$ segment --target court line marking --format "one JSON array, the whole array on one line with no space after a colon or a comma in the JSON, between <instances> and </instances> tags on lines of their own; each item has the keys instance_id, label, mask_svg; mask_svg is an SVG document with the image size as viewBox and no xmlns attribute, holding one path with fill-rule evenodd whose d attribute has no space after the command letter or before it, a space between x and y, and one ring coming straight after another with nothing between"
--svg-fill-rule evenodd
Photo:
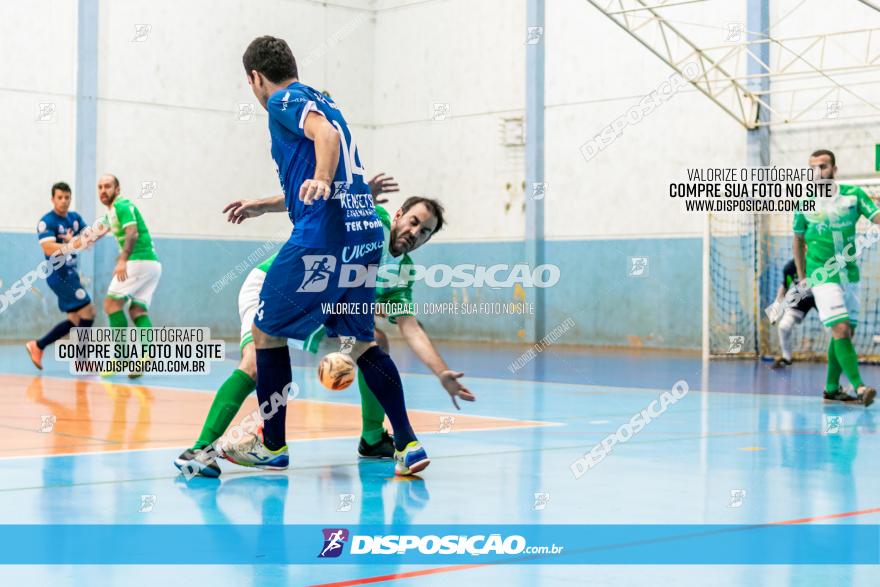
<instances>
[{"instance_id":1,"label":"court line marking","mask_svg":"<svg viewBox=\"0 0 880 587\"><path fill-rule=\"evenodd\" d=\"M328 583L313 584L308 587L348 587L389 581L443 573L455 572L463 570L500 565L505 563L472 564L438 567L400 573L396 573ZM833 519L869 514L880 513L880 507L863 510L816 516L812 517L780 521L753 525L757 528L764 526L781 525L791 525L808 523L813 521Z\"/></svg>"},{"instance_id":2,"label":"court line marking","mask_svg":"<svg viewBox=\"0 0 880 587\"><path fill-rule=\"evenodd\" d=\"M464 413L460 411L447 411L416 408L410 408L414 411L425 413L443 415L462 415L470 417L506 422L529 423L542 426L564 425L564 423L507 417L474 414ZM113 382L97 379L85 380L91 383L103 383L130 388L146 387L152 389L203 394L215 394L217 390L180 387L172 386L135 384L122 382ZM337 401L297 397L296 400L322 404L350 406L357 407L360 403L344 401ZM78 379L53 376L40 376L46 379L68 382L79 381ZM1 375L18 375L5 373ZM426 375L423 377L435 377ZM329 391L327 393L339 393Z\"/></svg>"}]
</instances>

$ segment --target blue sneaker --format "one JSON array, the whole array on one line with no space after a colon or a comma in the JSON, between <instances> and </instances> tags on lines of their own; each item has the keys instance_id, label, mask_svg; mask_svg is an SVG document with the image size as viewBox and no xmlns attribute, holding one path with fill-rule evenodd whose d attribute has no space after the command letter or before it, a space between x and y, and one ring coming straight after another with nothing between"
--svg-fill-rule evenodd
<instances>
[{"instance_id":1,"label":"blue sneaker","mask_svg":"<svg viewBox=\"0 0 880 587\"><path fill-rule=\"evenodd\" d=\"M288 447L286 445L274 451L267 448L259 435L253 433L251 437L236 445L222 447L222 456L227 460L240 466L253 467L269 470L286 470L289 465Z\"/></svg>"},{"instance_id":2,"label":"blue sneaker","mask_svg":"<svg viewBox=\"0 0 880 587\"><path fill-rule=\"evenodd\" d=\"M413 475L423 470L430 464L430 460L427 456L426 452L418 441L412 441L401 451L395 450L394 456L395 462L395 474L403 476Z\"/></svg>"}]
</instances>

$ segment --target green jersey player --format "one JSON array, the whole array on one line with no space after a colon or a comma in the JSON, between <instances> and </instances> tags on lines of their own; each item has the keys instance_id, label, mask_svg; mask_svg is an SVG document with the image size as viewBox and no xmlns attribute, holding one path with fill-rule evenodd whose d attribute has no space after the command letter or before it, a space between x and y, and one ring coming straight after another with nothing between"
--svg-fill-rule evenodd
<instances>
[{"instance_id":1,"label":"green jersey player","mask_svg":"<svg viewBox=\"0 0 880 587\"><path fill-rule=\"evenodd\" d=\"M475 396L457 380L464 374L449 369L416 319L412 296L412 280L396 280L404 267L413 265L409 253L428 241L443 226L443 208L437 201L424 198L413 197L406 200L393 218L383 207L377 205L376 212L384 228L384 247L376 282L376 301L378 306L387 310L384 314L399 330L417 356L434 372L458 409L457 399L474 402ZM221 473L215 459L216 451L209 448L222 436L248 395L255 389L256 363L251 327L259 305L259 296L266 273L275 259L273 255L250 272L239 293L239 311L241 323L241 344L242 358L238 367L219 389L196 443L177 458L174 463L180 470L215 477ZM382 425L386 414L359 372L358 381L362 405L362 432L357 452L361 458L393 458L394 444ZM316 353L325 329L319 326L303 343L304 350ZM375 340L388 352L388 338L377 327ZM378 192L370 181L374 194Z\"/></svg>"},{"instance_id":2,"label":"green jersey player","mask_svg":"<svg viewBox=\"0 0 880 587\"><path fill-rule=\"evenodd\" d=\"M821 322L831 330L832 338L829 345L827 375L824 396L825 400L857 402L868 407L873 401L877 391L862 382L859 371L857 354L852 341L853 332L858 322L860 304L858 295L859 269L854 261L864 243L856 240L856 224L861 216L876 224L880 224L880 211L867 194L858 187L840 184L833 181L837 169L834 154L827 150L817 150L811 156L809 162L818 180L830 182L833 194L831 198L820 198L815 211L808 213L796 213L794 219L794 255L799 281L811 289ZM855 390L856 396L851 396L840 389L839 381L841 373L845 373Z\"/></svg>"},{"instance_id":3,"label":"green jersey player","mask_svg":"<svg viewBox=\"0 0 880 587\"><path fill-rule=\"evenodd\" d=\"M125 328L128 324L124 310L126 304L130 302L129 315L137 328L152 328L148 311L162 271L151 237L140 211L131 201L120 196L120 183L112 173L100 176L97 187L99 199L109 210L100 221L116 238L120 250L104 304L110 327ZM128 375L132 378L139 377L142 373L134 371ZM113 374L106 371L103 375Z\"/></svg>"}]
</instances>

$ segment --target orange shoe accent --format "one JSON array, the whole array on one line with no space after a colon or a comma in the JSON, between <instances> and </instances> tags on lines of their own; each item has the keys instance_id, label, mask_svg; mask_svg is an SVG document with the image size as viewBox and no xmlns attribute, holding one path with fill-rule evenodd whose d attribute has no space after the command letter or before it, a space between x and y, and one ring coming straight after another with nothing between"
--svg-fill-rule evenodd
<instances>
[{"instance_id":1,"label":"orange shoe accent","mask_svg":"<svg viewBox=\"0 0 880 587\"><path fill-rule=\"evenodd\" d=\"M38 369L42 370L43 368L41 361L43 352L37 345L36 340L31 340L26 343L26 348L28 352L30 358L32 362Z\"/></svg>"}]
</instances>

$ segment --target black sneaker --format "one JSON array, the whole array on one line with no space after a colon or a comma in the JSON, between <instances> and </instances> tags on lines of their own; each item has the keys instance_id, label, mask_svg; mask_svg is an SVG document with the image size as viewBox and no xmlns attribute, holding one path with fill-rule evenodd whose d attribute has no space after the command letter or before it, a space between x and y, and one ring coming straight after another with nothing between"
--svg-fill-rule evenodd
<instances>
[{"instance_id":1,"label":"black sneaker","mask_svg":"<svg viewBox=\"0 0 880 587\"><path fill-rule=\"evenodd\" d=\"M381 440L375 444L368 444L361 436L358 448L358 454L360 458L381 459L393 459L395 449L392 436L385 431L383 431Z\"/></svg>"},{"instance_id":2,"label":"black sneaker","mask_svg":"<svg viewBox=\"0 0 880 587\"><path fill-rule=\"evenodd\" d=\"M870 406L873 402L875 398L876 394L876 389L863 385L858 388L857 393L856 401L862 404L866 407Z\"/></svg>"},{"instance_id":3,"label":"black sneaker","mask_svg":"<svg viewBox=\"0 0 880 587\"><path fill-rule=\"evenodd\" d=\"M185 476L190 477L197 475L213 478L219 477L221 470L214 457L208 451L187 449L173 463Z\"/></svg>"},{"instance_id":4,"label":"black sneaker","mask_svg":"<svg viewBox=\"0 0 880 587\"><path fill-rule=\"evenodd\" d=\"M839 389L834 391L823 391L823 399L826 401L853 402L859 401L858 398L852 396Z\"/></svg>"},{"instance_id":5,"label":"black sneaker","mask_svg":"<svg viewBox=\"0 0 880 587\"><path fill-rule=\"evenodd\" d=\"M788 366L792 366L792 361L778 356L770 366L771 369L779 369Z\"/></svg>"}]
</instances>

